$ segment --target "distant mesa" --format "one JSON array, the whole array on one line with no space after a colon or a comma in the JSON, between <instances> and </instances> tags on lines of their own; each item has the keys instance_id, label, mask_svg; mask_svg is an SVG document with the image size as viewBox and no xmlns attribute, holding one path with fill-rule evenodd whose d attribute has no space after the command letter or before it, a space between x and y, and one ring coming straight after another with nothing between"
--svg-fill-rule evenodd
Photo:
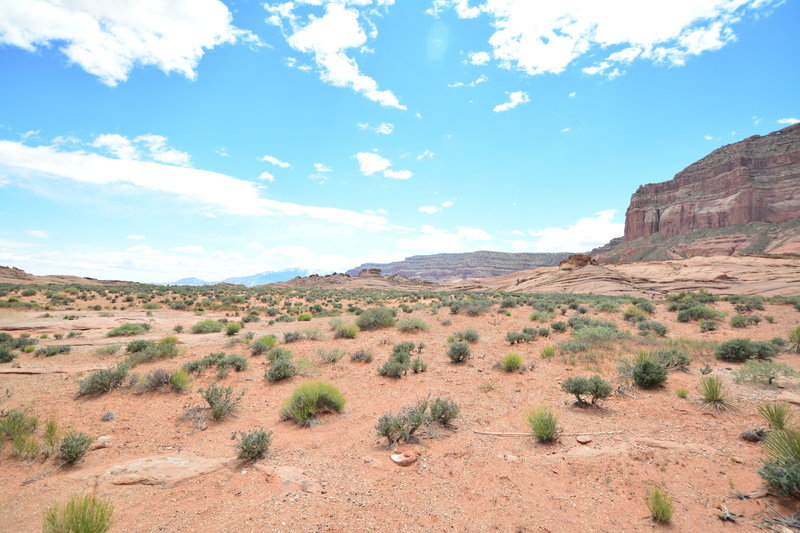
<instances>
[{"instance_id":1,"label":"distant mesa","mask_svg":"<svg viewBox=\"0 0 800 533\"><path fill-rule=\"evenodd\" d=\"M594 250L592 254L605 262L676 259L697 256L754 254L791 256L800 254L800 123L763 136L753 136L739 142L721 147L677 174L669 181L641 186L632 196L626 215L624 242Z\"/></svg>"}]
</instances>

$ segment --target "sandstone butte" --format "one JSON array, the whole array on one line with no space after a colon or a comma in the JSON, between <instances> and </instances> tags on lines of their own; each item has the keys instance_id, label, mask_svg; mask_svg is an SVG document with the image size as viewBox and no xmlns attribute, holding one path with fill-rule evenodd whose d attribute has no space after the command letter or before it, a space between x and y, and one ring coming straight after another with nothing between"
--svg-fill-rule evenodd
<instances>
[{"instance_id":1,"label":"sandstone butte","mask_svg":"<svg viewBox=\"0 0 800 533\"><path fill-rule=\"evenodd\" d=\"M656 234L669 237L703 229L716 229L756 222L763 222L779 224L800 217L800 123L763 136L753 136L739 142L721 147L677 174L669 181L641 186L632 196L626 215L624 239L625 243Z\"/></svg>"}]
</instances>

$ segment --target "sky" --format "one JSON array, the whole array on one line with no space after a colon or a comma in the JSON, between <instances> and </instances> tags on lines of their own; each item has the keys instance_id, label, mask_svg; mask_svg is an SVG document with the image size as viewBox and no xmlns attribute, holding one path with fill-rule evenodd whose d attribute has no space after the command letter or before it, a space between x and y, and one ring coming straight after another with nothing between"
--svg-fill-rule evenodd
<instances>
[{"instance_id":1,"label":"sky","mask_svg":"<svg viewBox=\"0 0 800 533\"><path fill-rule=\"evenodd\" d=\"M341 272L365 262L388 262L419 254L489 250L516 252L583 252L622 234L628 199L640 184L664 181L717 147L795 124L800 117L799 0L298 0L291 2L232 0L0 0L0 265L15 266L36 274L65 274L145 282L166 282L193 275L208 281L297 267L316 273Z\"/></svg>"}]
</instances>

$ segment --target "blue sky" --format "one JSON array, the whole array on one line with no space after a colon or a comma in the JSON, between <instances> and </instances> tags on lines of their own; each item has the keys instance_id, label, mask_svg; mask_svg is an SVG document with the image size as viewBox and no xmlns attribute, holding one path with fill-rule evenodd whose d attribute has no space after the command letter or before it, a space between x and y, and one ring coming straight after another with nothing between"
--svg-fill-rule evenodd
<instances>
[{"instance_id":1,"label":"blue sky","mask_svg":"<svg viewBox=\"0 0 800 533\"><path fill-rule=\"evenodd\" d=\"M799 8L797 0L564 1L502 0L300 0L293 2L218 1L28 0L0 3L0 263L39 273L159 282L194 276L210 280L295 267L321 272L342 271L366 261L390 261L416 254L481 250L518 251L585 251L623 233L624 210L638 185L666 179L719 146L784 127L800 118Z\"/></svg>"}]
</instances>

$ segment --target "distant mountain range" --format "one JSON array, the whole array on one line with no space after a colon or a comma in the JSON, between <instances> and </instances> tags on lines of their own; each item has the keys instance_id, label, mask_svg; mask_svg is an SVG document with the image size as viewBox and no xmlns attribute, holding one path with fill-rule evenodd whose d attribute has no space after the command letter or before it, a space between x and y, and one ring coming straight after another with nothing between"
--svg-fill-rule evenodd
<instances>
[{"instance_id":1,"label":"distant mountain range","mask_svg":"<svg viewBox=\"0 0 800 533\"><path fill-rule=\"evenodd\" d=\"M500 276L518 271L543 267L556 266L571 253L513 253L486 251L477 251L466 253L451 253L411 256L402 261L381 264L377 263L366 263L346 272L352 276L356 276L364 269L380 269L383 276L399 275L412 279L423 280L441 283L471 278L482 278Z\"/></svg>"},{"instance_id":2,"label":"distant mountain range","mask_svg":"<svg viewBox=\"0 0 800 533\"><path fill-rule=\"evenodd\" d=\"M159 283L159 285L201 286L222 283L238 284L250 287L289 280L299 276L308 276L311 272L304 269L286 269L284 270L263 272L249 276L231 277L218 281L206 281L195 277L183 278L173 282L163 283Z\"/></svg>"}]
</instances>

